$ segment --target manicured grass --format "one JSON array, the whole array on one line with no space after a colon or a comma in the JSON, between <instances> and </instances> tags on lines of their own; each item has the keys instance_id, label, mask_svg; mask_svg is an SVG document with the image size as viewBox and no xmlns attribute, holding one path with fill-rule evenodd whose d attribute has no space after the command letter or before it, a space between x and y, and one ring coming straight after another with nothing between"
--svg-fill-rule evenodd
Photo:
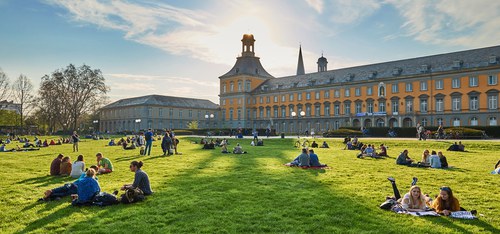
<instances>
[{"instance_id":1,"label":"manicured grass","mask_svg":"<svg viewBox=\"0 0 500 234\"><path fill-rule=\"evenodd\" d=\"M195 232L214 233L270 232L275 233L357 233L361 232L384 233L452 233L459 232L472 233L483 232L500 233L500 219L498 214L500 207L500 176L490 174L495 163L499 160L500 141L464 141L468 152L445 152L451 141L426 141L382 139L361 139L364 143L387 144L391 158L385 159L356 159L356 151L342 150L341 139L326 139L331 149L315 149L321 161L332 168L324 170L306 170L281 166L297 156L300 151L292 146L295 139L264 139L265 147L249 147L250 139L230 139L231 147L240 142L249 153L245 155L221 154L219 150L201 150L201 146L190 142L195 138L181 138L180 150L183 154L170 157L161 156L159 142L154 142L153 153L150 157L138 156L138 151L126 151L118 147L106 147L106 141L83 140L80 144L80 153L84 155L87 167L95 162L95 152L101 152L112 160L116 172L98 177L103 191L112 192L123 184L132 182L134 174L127 167L132 160L141 160L145 163L143 168L149 175L155 193L142 203L104 207L71 207L69 198L45 203L37 203L45 190L73 181L74 179L48 176L49 165L59 152L71 156L72 161L76 159L77 153L72 153L72 145L53 146L32 152L0 153L0 160L3 166L0 176L1 233L34 232L133 233L191 233ZM482 215L476 220L460 220L443 217L416 217L395 214L378 208L387 195L393 195L387 176L395 176L402 194L408 191L412 177L416 176L423 191L433 196L437 195L440 186L449 185L464 208L477 210ZM420 159L423 149L442 150L454 168L446 170L403 167L395 165L395 157L404 149L409 149L411 158ZM316 139L320 144L324 139Z\"/></svg>"}]
</instances>

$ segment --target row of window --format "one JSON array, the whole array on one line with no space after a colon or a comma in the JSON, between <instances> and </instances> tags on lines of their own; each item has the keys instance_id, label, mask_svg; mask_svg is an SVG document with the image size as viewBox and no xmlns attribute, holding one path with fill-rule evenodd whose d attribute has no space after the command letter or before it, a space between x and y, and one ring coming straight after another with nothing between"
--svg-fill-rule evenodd
<instances>
[{"instance_id":1,"label":"row of window","mask_svg":"<svg viewBox=\"0 0 500 234\"><path fill-rule=\"evenodd\" d=\"M214 113L212 112L199 110L181 110L183 109L165 108L168 113L164 113L164 108L155 108L158 112L158 117L164 117L175 118L173 117L183 118L185 111L187 112L187 118L193 118L193 112L197 114L197 119L204 119L206 115ZM144 108L132 108L120 109L104 111L103 114L104 116L109 118L116 117L130 117L132 116L139 117L143 116L141 114ZM147 110L147 117L153 117L153 107L147 107L146 112ZM174 116L174 112L177 114Z\"/></svg>"},{"instance_id":2,"label":"row of window","mask_svg":"<svg viewBox=\"0 0 500 234\"><path fill-rule=\"evenodd\" d=\"M245 82L244 91L248 92L251 91L251 82L252 81L248 80L246 81ZM243 91L243 83L240 79L240 81L237 81L237 91L239 92ZM235 85L233 81L232 80L229 84L229 92L235 92ZM226 93L227 91L226 83L223 83L222 86L222 93Z\"/></svg>"},{"instance_id":3,"label":"row of window","mask_svg":"<svg viewBox=\"0 0 500 234\"><path fill-rule=\"evenodd\" d=\"M259 118L269 117L278 118L292 117L292 112L295 112L295 107L291 105L289 106L259 108ZM354 113L374 113L375 107L379 108L376 111L381 113L385 113L387 104L386 101L379 101L377 104L372 101L367 101L366 103L360 102L354 102ZM333 104L333 116L346 115L351 115L351 103L336 104ZM497 94L487 96L487 110L498 110L498 94ZM462 111L462 96L451 96L451 111ZM469 111L478 111L480 107L479 104L479 96L469 96ZM414 99L406 99L401 104L402 106L404 103L405 113L410 113L414 112ZM435 112L444 112L444 97L435 98ZM391 100L392 114L394 115L398 115L400 110L400 102L397 98L396 100ZM429 111L428 98L421 98L419 111L425 113ZM331 114L330 104L323 104L323 116L330 116ZM307 103L305 111L305 116L308 117L312 116L313 105ZM314 105L314 116L318 117L321 116L321 104L319 105ZM234 111L231 107L229 110L229 119L232 120L234 115ZM241 109L237 108L237 118L239 121L242 117ZM257 119L257 110L254 108L252 117ZM302 112L302 105L297 105L297 113ZM250 110L247 110L247 118L250 118ZM226 115L225 110L223 110L223 119ZM273 112L271 116L271 108ZM264 115L264 110L266 114Z\"/></svg>"}]
</instances>

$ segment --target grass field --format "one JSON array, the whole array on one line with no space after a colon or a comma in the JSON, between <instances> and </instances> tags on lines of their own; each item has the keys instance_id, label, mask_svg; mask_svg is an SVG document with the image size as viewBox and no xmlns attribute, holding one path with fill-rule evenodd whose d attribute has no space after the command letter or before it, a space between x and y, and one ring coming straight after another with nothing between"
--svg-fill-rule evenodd
<instances>
[{"instance_id":1,"label":"grass field","mask_svg":"<svg viewBox=\"0 0 500 234\"><path fill-rule=\"evenodd\" d=\"M494 165L500 158L500 141L464 141L468 152L445 152L451 142L381 139L362 139L364 143L387 144L390 158L386 159L357 159L355 151L342 150L341 139L325 139L330 145L331 149L316 149L320 161L329 165L331 169L321 170L306 170L282 166L299 155L299 150L293 147L294 139L266 139L264 147L249 147L250 139L230 139L231 147L240 142L249 153L245 155L221 154L219 150L201 150L201 146L190 142L195 138L181 138L180 150L183 154L170 157L162 157L159 142L154 143L153 152L150 157L138 156L138 151L125 151L118 147L105 147L106 141L87 140L80 143L80 153L84 155L87 166L95 163L95 152L101 152L113 162L115 170L112 174L98 176L102 190L110 193L125 183L132 183L134 174L127 169L132 160L140 160L144 162L143 170L149 174L154 194L142 203L104 207L71 207L70 198L42 203L37 202L45 190L59 186L74 179L48 176L50 162L59 152L70 156L73 162L78 154L72 152L72 145L53 146L32 152L0 153L0 160L3 167L0 176L0 233L49 232L115 233L245 233L249 232L296 233L403 233L500 233L500 176L490 174ZM387 176L395 177L402 195L408 191L412 177L419 177L418 185L433 197L439 193L439 187L449 185L464 208L477 210L480 215L477 220L461 220L444 217L413 217L382 210L378 207L392 191ZM423 149L442 150L453 168L446 170L403 167L395 165L395 157L404 149L409 149L411 158L420 159Z\"/></svg>"}]
</instances>

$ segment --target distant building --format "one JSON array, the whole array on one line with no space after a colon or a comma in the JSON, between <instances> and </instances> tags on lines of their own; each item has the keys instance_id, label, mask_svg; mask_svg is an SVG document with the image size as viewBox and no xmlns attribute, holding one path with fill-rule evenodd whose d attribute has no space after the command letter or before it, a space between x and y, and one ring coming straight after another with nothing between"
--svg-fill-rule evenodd
<instances>
[{"instance_id":1,"label":"distant building","mask_svg":"<svg viewBox=\"0 0 500 234\"><path fill-rule=\"evenodd\" d=\"M119 100L104 107L100 110L99 130L112 132L131 131L135 132L149 128L156 129L186 129L189 122L198 120L199 128L215 128L219 126L219 122L217 120L219 116L219 105L208 100L156 95L145 96L123 99ZM213 118L205 118L206 115L213 115Z\"/></svg>"},{"instance_id":2,"label":"distant building","mask_svg":"<svg viewBox=\"0 0 500 234\"><path fill-rule=\"evenodd\" d=\"M1 101L0 102L0 110L3 110L14 111L18 114L22 113L21 112L21 105L13 102L14 101L10 101L5 100Z\"/></svg>"},{"instance_id":3,"label":"distant building","mask_svg":"<svg viewBox=\"0 0 500 234\"><path fill-rule=\"evenodd\" d=\"M242 41L242 53L231 70L220 77L220 91L221 121L227 123L227 127L264 128L270 126L278 132L295 132L308 130L323 131L347 126L352 127L412 127L419 123L425 126L437 126L441 124L445 126L496 126L500 117L498 106L500 63L500 46L491 47L374 64L327 71L327 59L322 56L317 60L318 72L305 75L301 47L299 51L297 75L275 78L265 70L254 52L254 35L244 34Z\"/></svg>"}]
</instances>

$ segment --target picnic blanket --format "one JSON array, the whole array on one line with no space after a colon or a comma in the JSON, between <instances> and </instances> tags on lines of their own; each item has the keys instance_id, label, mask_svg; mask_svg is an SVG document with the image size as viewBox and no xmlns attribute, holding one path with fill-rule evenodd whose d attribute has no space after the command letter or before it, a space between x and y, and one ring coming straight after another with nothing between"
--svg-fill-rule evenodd
<instances>
[{"instance_id":1,"label":"picnic blanket","mask_svg":"<svg viewBox=\"0 0 500 234\"><path fill-rule=\"evenodd\" d=\"M290 167L296 167L304 169L328 169L331 167L326 166L328 165L322 166L299 166L288 163L282 165Z\"/></svg>"},{"instance_id":2,"label":"picnic blanket","mask_svg":"<svg viewBox=\"0 0 500 234\"><path fill-rule=\"evenodd\" d=\"M469 211L458 211L456 212L451 212L451 213L450 217L452 218L465 219L475 219L476 217Z\"/></svg>"}]
</instances>

